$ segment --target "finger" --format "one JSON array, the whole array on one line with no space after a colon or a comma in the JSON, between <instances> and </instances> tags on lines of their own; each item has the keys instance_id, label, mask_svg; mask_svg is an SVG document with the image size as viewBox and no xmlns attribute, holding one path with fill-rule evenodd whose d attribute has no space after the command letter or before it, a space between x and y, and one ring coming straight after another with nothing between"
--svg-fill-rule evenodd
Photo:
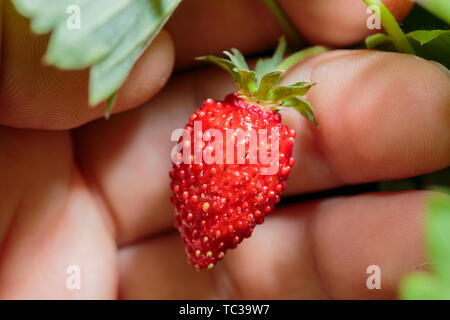
<instances>
[{"instance_id":1,"label":"finger","mask_svg":"<svg viewBox=\"0 0 450 320\"><path fill-rule=\"evenodd\" d=\"M178 68L185 68L192 65L195 57L207 54L218 54L234 46L246 54L253 54L273 48L282 31L278 23L261 0L251 0L247 1L233 0L224 1L216 0L190 0L182 2L167 27L174 40L176 48L176 64ZM366 11L367 7L359 0L322 0L318 1L302 0L280 0L279 3L303 37L311 43L338 46L350 45L361 41L373 31L367 28L366 21L370 15ZM409 11L414 3L410 0L383 0L385 4L399 20L403 19Z\"/></svg>"},{"instance_id":2,"label":"finger","mask_svg":"<svg viewBox=\"0 0 450 320\"><path fill-rule=\"evenodd\" d=\"M75 71L62 71L43 64L42 59L47 46L48 36L38 36L31 33L28 20L18 14L10 1L6 1L5 8L3 26L2 70L0 77L0 124L16 127L46 129L65 129L75 127L97 118L104 117L106 105L104 103L94 108L88 105L88 92L89 70ZM163 30L158 36L137 63L119 93L114 113L136 107L156 94L164 85L171 73L174 61L174 50L172 41L169 34Z\"/></svg>"},{"instance_id":3,"label":"finger","mask_svg":"<svg viewBox=\"0 0 450 320\"><path fill-rule=\"evenodd\" d=\"M371 51L337 51L312 59L292 70L291 75L287 75L286 82L302 78L319 83L306 96L314 107L316 118L321 129L317 130L308 124L293 110L284 113L284 120L298 132L297 142L294 156L299 160L292 173L288 192L293 193L321 190L339 185L398 179L423 174L450 166L450 74L446 69L434 63L409 55Z\"/></svg>"},{"instance_id":4,"label":"finger","mask_svg":"<svg viewBox=\"0 0 450 320\"><path fill-rule=\"evenodd\" d=\"M65 72L40 64L47 42L46 37L38 37L30 34L28 22L17 14L9 0L5 5L5 13L2 62L4 66L0 81L0 103L4 106L0 112L0 124L17 127L51 129L63 129L75 127L104 115L105 103L93 109L87 105L87 93L88 71ZM252 5L237 1L227 2L228 11L216 10L219 5L224 6L222 2L207 2L193 1L183 9L183 4L173 21L171 32L177 37L177 58L180 66L192 63L193 57L203 54L208 54L220 51L231 46L237 46L247 53L253 53L272 47L280 33L278 25L259 1ZM130 109L151 98L164 84L172 69L174 52L170 38L166 33L162 32L139 61L119 94L115 112ZM406 0L390 0L388 4L398 9L399 17L409 10ZM214 23L210 24L210 15L204 15L198 19L192 19L194 13L214 11L220 18L214 18ZM249 19L248 10L243 10L242 5L254 7L256 12L263 12L253 19ZM246 36L242 28L231 28L245 21L251 36ZM217 30L228 30L225 35L212 33L211 25L218 26ZM344 3L339 6L344 13L357 12L346 7ZM266 21L266 32L258 32L261 21ZM193 30L192 37L186 37L185 30ZM330 30L339 29L334 22ZM245 14L245 20L235 12ZM338 21L353 21L344 15L345 19ZM192 45L198 40L203 42L199 45ZM233 10L233 15L222 15ZM320 21L319 26L327 25L324 21ZM232 23L233 16L237 18L236 23ZM282 5L290 6L289 0ZM198 10L198 5L202 5L202 10ZM207 40L205 30L209 31ZM273 35L268 38L266 33ZM207 44L204 51L203 44Z\"/></svg>"},{"instance_id":5,"label":"finger","mask_svg":"<svg viewBox=\"0 0 450 320\"><path fill-rule=\"evenodd\" d=\"M165 230L173 224L172 206L169 201L169 171L171 167L170 156L172 145L170 140L172 131L177 128L182 128L204 92L197 92L201 95L196 97L197 90L204 90L203 85L210 84L209 88L220 96L227 85L230 90L234 89L232 83L224 82L223 74L214 70L175 77L166 87L163 92L141 108L117 116L107 121L98 121L76 130L74 134L77 161L84 175L92 186L99 193L115 222L117 240L121 245L132 242L151 233ZM203 75L208 81L200 83Z\"/></svg>"},{"instance_id":6,"label":"finger","mask_svg":"<svg viewBox=\"0 0 450 320\"><path fill-rule=\"evenodd\" d=\"M333 46L347 46L361 41L373 32L379 32L379 30L372 30L368 29L367 24L368 19L372 14L367 8L363 1L355 0L328 0L314 1L302 0L300 1L290 0L281 1L283 8L290 17L297 28L300 32L309 42L323 44ZM401 21L408 13L411 9L414 3L412 0L382 0L383 4L390 10L397 20Z\"/></svg>"},{"instance_id":7,"label":"finger","mask_svg":"<svg viewBox=\"0 0 450 320\"><path fill-rule=\"evenodd\" d=\"M369 194L352 197L331 199L288 207L279 215L272 215L270 223L262 225L255 237L233 252L223 262L230 282L236 286L235 290L243 297L321 298L326 297L341 299L395 298L397 286L405 274L424 265L422 226L422 219L426 192L412 192L392 194ZM381 269L381 289L371 291L367 286L367 267L375 265Z\"/></svg>"},{"instance_id":8,"label":"finger","mask_svg":"<svg viewBox=\"0 0 450 320\"><path fill-rule=\"evenodd\" d=\"M169 299L174 298L194 299L208 297L239 299L319 299L328 298L345 299L396 298L398 284L406 273L422 268L424 264L422 234L424 205L428 192L407 192L387 194L371 194L322 200L303 204L279 207L274 213L269 215L264 224L256 228L251 238L247 239L236 249L228 252L225 258L211 272L205 271L198 273L184 263L185 254L177 234L166 235L120 250L119 259L121 297L126 299L143 298ZM371 290L367 287L367 267L377 265L381 271L381 289Z\"/></svg>"},{"instance_id":9,"label":"finger","mask_svg":"<svg viewBox=\"0 0 450 320\"><path fill-rule=\"evenodd\" d=\"M117 290L116 255L115 244L106 224L85 184L73 165L70 136L68 132L40 132L28 130L20 130L0 127L0 164L1 172L0 189L2 196L0 207L0 299L100 299L115 298Z\"/></svg>"},{"instance_id":10,"label":"finger","mask_svg":"<svg viewBox=\"0 0 450 320\"><path fill-rule=\"evenodd\" d=\"M285 120L297 130L295 149L296 163L290 176L289 192L296 193L329 188L343 184L401 178L433 171L448 166L450 157L449 111L450 87L447 73L434 64L418 58L399 54L363 51L349 52L342 51L325 55L295 67L289 77L294 82L303 80L311 73L311 79L319 83L311 89L309 98L314 108L321 128L317 130L295 114L287 115ZM183 128L190 114L206 98L222 100L225 95L233 91L233 84L225 73L209 69L175 77L160 95L137 110L118 116L107 122L100 121L82 128L75 133L76 151L81 168L91 183L97 186L115 218L119 243L127 243L169 227L173 220L172 210L169 200L169 188L170 152L175 143L170 141L172 130Z\"/></svg>"},{"instance_id":11,"label":"finger","mask_svg":"<svg viewBox=\"0 0 450 320\"><path fill-rule=\"evenodd\" d=\"M120 250L119 259L120 270L119 283L119 298L124 299L211 299L216 298L214 285L211 273L201 273L195 272L193 268L186 263L185 254L179 238L172 233L170 235L164 236L125 248ZM170 279L168 275L169 270L171 274Z\"/></svg>"}]
</instances>

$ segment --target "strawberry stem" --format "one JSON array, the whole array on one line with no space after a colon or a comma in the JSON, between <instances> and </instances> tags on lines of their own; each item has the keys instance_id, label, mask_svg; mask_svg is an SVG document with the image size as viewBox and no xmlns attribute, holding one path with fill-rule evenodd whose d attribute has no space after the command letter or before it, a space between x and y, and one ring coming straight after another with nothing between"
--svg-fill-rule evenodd
<instances>
[{"instance_id":1,"label":"strawberry stem","mask_svg":"<svg viewBox=\"0 0 450 320\"><path fill-rule=\"evenodd\" d=\"M387 34L388 34L397 50L402 53L415 54L414 50L401 29L396 20L388 9L384 5L381 0L363 0L366 5L376 14L377 12L371 6L375 6L379 8L380 20Z\"/></svg>"},{"instance_id":2,"label":"strawberry stem","mask_svg":"<svg viewBox=\"0 0 450 320\"><path fill-rule=\"evenodd\" d=\"M279 43L272 57L259 59L256 64L254 70L250 70L243 55L236 49L232 49L224 52L228 59L212 56L196 57L197 60L210 62L222 68L231 74L234 79L237 86L239 97L249 103L276 110L281 107L292 107L317 126L311 105L304 99L302 98L314 84L308 81L302 81L286 86L279 85L287 69L304 58L327 51L328 49L322 46L317 46L304 49L288 57L284 61L283 59L286 48L286 41L284 36L279 39Z\"/></svg>"},{"instance_id":3,"label":"strawberry stem","mask_svg":"<svg viewBox=\"0 0 450 320\"><path fill-rule=\"evenodd\" d=\"M279 5L276 0L263 0L263 1L278 22L286 35L291 42L296 48L300 48L305 47L306 43L305 42L296 29L291 21Z\"/></svg>"}]
</instances>

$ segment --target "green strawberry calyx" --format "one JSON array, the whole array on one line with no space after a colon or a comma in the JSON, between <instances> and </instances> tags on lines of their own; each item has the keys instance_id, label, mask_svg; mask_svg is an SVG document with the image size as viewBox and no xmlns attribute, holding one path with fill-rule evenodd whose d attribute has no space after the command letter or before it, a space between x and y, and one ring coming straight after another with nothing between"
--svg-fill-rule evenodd
<instances>
[{"instance_id":1,"label":"green strawberry calyx","mask_svg":"<svg viewBox=\"0 0 450 320\"><path fill-rule=\"evenodd\" d=\"M328 49L322 46L316 46L305 49L291 55L283 60L287 45L285 38L281 37L274 54L271 58L258 59L254 70L250 70L244 57L240 51L234 48L230 51L223 51L229 59L212 56L204 56L196 58L197 60L210 62L222 68L230 73L235 80L238 92L241 98L249 103L256 104L272 110L278 110L283 107L293 107L308 120L317 126L313 110L310 104L306 99L302 98L315 83L304 81L298 82L285 87L279 85L286 71L292 66L304 58L327 51Z\"/></svg>"}]
</instances>

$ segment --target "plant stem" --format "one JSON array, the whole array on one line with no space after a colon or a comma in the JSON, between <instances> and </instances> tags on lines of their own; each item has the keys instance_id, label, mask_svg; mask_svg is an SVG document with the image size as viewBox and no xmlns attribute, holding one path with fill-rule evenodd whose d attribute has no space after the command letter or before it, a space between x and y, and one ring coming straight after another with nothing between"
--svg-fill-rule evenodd
<instances>
[{"instance_id":1,"label":"plant stem","mask_svg":"<svg viewBox=\"0 0 450 320\"><path fill-rule=\"evenodd\" d=\"M415 54L415 52L405 35L399 26L397 22L390 12L384 5L380 0L363 0L366 5L370 8L372 6L377 6L379 9L380 19L383 26L386 32L390 37L394 44L394 45L399 52L411 54ZM374 13L378 13L371 8Z\"/></svg>"},{"instance_id":2,"label":"plant stem","mask_svg":"<svg viewBox=\"0 0 450 320\"><path fill-rule=\"evenodd\" d=\"M278 70L284 71L291 67L291 66L304 59L308 57L322 53L328 51L328 48L327 48L323 46L314 46L302 50L297 52L286 58L278 68Z\"/></svg>"},{"instance_id":3,"label":"plant stem","mask_svg":"<svg viewBox=\"0 0 450 320\"><path fill-rule=\"evenodd\" d=\"M288 17L278 4L276 0L263 0L263 1L278 22L282 28L284 32L293 45L297 48L301 48L305 46L305 42L300 35Z\"/></svg>"}]
</instances>

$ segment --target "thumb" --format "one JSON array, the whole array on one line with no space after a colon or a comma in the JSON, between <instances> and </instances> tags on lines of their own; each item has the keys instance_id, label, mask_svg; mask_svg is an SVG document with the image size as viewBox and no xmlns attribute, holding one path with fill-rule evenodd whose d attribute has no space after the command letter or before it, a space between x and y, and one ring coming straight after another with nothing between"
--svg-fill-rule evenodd
<instances>
[{"instance_id":1,"label":"thumb","mask_svg":"<svg viewBox=\"0 0 450 320\"><path fill-rule=\"evenodd\" d=\"M4 4L3 25L2 54L0 82L0 124L14 127L42 129L67 129L79 126L94 119L102 117L105 111L105 103L93 108L88 105L88 88L89 70L71 71L64 71L43 64L42 59L48 43L48 36L39 36L30 32L29 22L16 11L11 1L7 0ZM137 63L119 92L114 113L136 107L156 94L164 85L168 79L172 70L174 62L174 49L171 36L163 30L155 39L152 44L142 56Z\"/></svg>"}]
</instances>

